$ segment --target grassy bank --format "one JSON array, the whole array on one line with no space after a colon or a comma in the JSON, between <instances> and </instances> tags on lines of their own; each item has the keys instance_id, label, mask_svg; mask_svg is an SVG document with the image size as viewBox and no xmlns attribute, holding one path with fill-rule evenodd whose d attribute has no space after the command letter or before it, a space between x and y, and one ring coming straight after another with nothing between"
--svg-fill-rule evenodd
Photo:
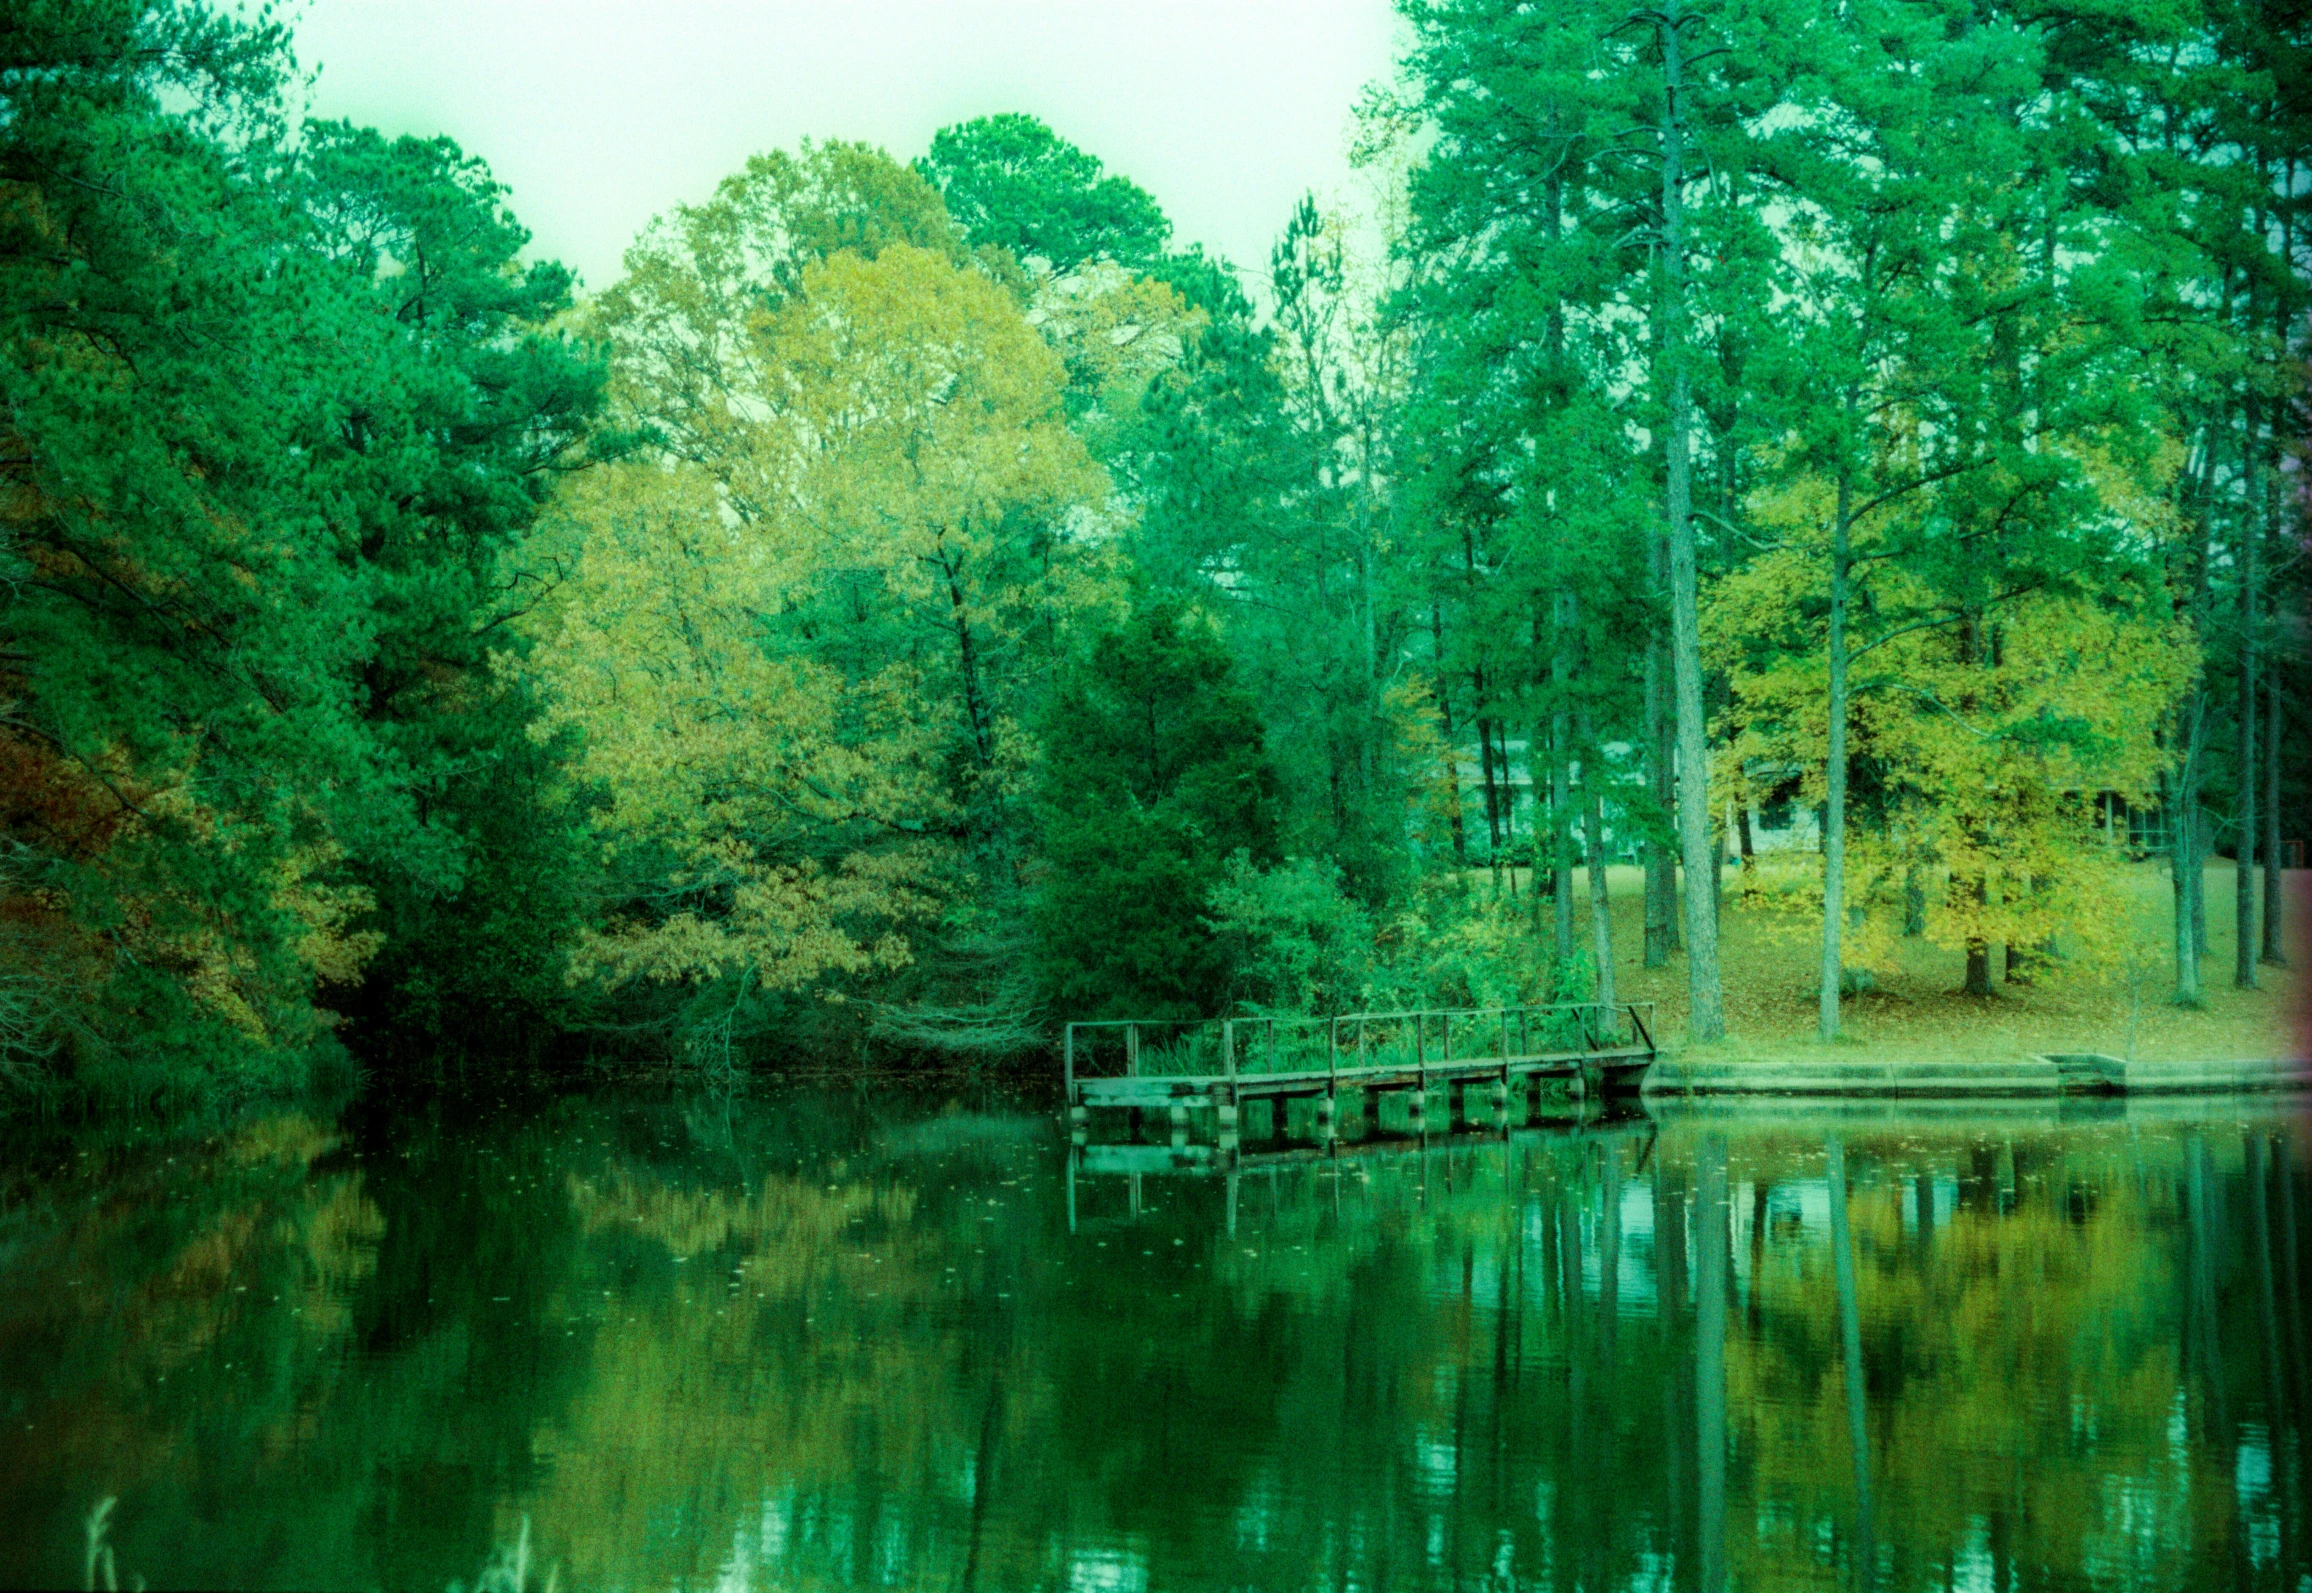
<instances>
[{"instance_id":1,"label":"grassy bank","mask_svg":"<svg viewBox=\"0 0 2312 1593\"><path fill-rule=\"evenodd\" d=\"M1761 861L1761 890L1746 897L1728 872L1722 926L1722 955L1729 1037L1711 1055L1792 1061L1834 1055L1839 1061L1995 1060L2048 1051L2096 1051L2145 1059L2251 1059L2283 1055L2292 983L2312 960L2312 939L2295 923L2290 969L2259 968L2260 990L2232 988L2234 870L2221 860L2207 872L2210 954L2204 966L2208 1000L2196 1011L2171 1004L2172 968L2164 955L2170 925L2170 886L2164 865L2143 864L2130 871L2130 898L2136 935L2150 948L2137 978L2059 966L2027 984L2001 984L1990 998L1965 996L1963 952L1909 939L1900 946L1899 966L1844 1003L1844 1037L1829 1049L1815 1038L1819 923L1782 905L1771 888L1777 867L1820 866L1810 857ZM1621 999L1657 1003L1659 1034L1668 1049L1682 1046L1687 1008L1684 956L1656 969L1642 968L1642 873L1637 867L1609 868L1618 993ZM1576 876L1578 945L1590 944L1586 877ZM2291 877L2293 898L2302 902L2304 882Z\"/></svg>"}]
</instances>

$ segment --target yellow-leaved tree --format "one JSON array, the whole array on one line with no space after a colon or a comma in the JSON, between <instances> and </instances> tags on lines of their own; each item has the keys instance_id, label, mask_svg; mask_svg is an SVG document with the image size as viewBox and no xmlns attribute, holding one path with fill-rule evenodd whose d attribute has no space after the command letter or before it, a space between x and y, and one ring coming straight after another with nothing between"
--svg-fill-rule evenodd
<instances>
[{"instance_id":1,"label":"yellow-leaved tree","mask_svg":"<svg viewBox=\"0 0 2312 1593\"><path fill-rule=\"evenodd\" d=\"M629 277L596 308L614 351L620 405L660 446L565 491L541 569L556 576L531 664L552 706L543 732L576 731L578 775L603 793L598 825L615 902L579 954L577 974L727 987L734 1009L750 989L790 990L909 961L912 933L1002 881L1002 810L1020 798L1034 753L1020 722L1070 613L1109 590L1105 477L1064 422L1065 369L1004 281L954 244L936 196L884 156L840 144L754 161L706 206L677 213L629 253Z\"/></svg>"},{"instance_id":2,"label":"yellow-leaved tree","mask_svg":"<svg viewBox=\"0 0 2312 1593\"><path fill-rule=\"evenodd\" d=\"M1932 561L1883 556L1916 542L1936 503L1924 496L1917 505L1854 526L1855 563L1870 575L1853 624L1847 742L1851 805L1843 962L1848 969L1889 971L1906 932L1968 954L1968 988L1987 991L1992 947L2006 946L2013 973L2055 951L2081 966L2108 967L2124 956L2126 855L2109 826L2114 805L2149 802L2164 758L2159 731L2198 659L2154 583L2132 579L2120 562L2109 581L2054 580L1980 600L1940 579ZM1736 791L1795 779L1799 801L1818 808L1826 791L1829 699L1825 648L1827 481L1804 476L1754 505L1780 543L1722 581L1705 616L1706 644L1733 687L1722 778ZM2082 469L2123 540L2155 540L2164 528L2138 519L2146 501L2117 466L2086 453ZM1820 914L1819 880L1801 905Z\"/></svg>"}]
</instances>

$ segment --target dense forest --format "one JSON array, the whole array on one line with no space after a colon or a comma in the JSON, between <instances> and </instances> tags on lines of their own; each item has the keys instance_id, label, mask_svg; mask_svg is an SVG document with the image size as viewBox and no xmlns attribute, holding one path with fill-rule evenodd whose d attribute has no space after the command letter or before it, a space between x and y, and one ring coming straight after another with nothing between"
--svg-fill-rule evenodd
<instances>
[{"instance_id":1,"label":"dense forest","mask_svg":"<svg viewBox=\"0 0 2312 1593\"><path fill-rule=\"evenodd\" d=\"M289 34L188 0L11 0L0 19L0 1082L10 1102L216 1100L294 1085L329 1057L620 1055L702 1064L1008 1057L1042 1046L1059 1019L1614 997L1608 862L1643 866L1643 964L1684 963L1693 1041L1722 1033L1719 905L1767 812L1806 813L1819 840L1773 884L1820 942L1820 1033L1838 1034L1843 995L1907 938L1965 953L1966 987L2143 957L2116 893L2148 851L2173 872L2159 980L2183 1004L2280 959L2282 847L2312 830L2302 733L2312 13L2289 1L2047 6L2028 0L1401 1L1404 57L1354 111L1359 194L1302 203L1256 270L1179 245L1157 199L1026 114L953 125L912 161L839 140L766 153L646 229L599 292L539 259L484 160L457 145L292 115ZM2208 913L2234 915L2237 966L2205 966ZM2262 861L2210 905L2204 860Z\"/></svg>"}]
</instances>

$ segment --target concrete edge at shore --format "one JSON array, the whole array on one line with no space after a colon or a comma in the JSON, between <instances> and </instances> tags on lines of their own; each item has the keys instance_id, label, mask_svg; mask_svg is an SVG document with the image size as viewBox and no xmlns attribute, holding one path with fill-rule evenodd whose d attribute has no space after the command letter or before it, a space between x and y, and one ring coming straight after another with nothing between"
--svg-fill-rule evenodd
<instances>
[{"instance_id":1,"label":"concrete edge at shore","mask_svg":"<svg viewBox=\"0 0 2312 1593\"><path fill-rule=\"evenodd\" d=\"M2075 1096L2226 1094L2247 1092L2312 1091L2312 1063L2269 1059L2219 1062L2132 1062L2096 1053L2063 1053L1985 1064L1930 1062L1857 1063L1687 1062L1660 1058L1648 1071L1643 1092L1647 1099L1713 1096L1795 1096L1847 1098L2018 1099Z\"/></svg>"}]
</instances>

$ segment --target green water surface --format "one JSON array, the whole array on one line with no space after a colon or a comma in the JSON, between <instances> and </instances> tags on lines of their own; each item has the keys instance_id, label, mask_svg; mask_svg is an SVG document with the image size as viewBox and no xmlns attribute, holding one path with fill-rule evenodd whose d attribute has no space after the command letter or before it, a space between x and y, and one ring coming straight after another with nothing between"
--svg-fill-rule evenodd
<instances>
[{"instance_id":1,"label":"green water surface","mask_svg":"<svg viewBox=\"0 0 2312 1593\"><path fill-rule=\"evenodd\" d=\"M1253 1140L1236 1174L1159 1171L1165 1149L1076 1158L1049 1101L880 1087L545 1095L276 1114L210 1140L125 1149L20 1140L0 1168L0 1585L248 1587L1080 1590L2305 1588L2306 1226L2312 1219L2304 1121L2287 1103L2211 1101L2074 1116L2051 1108L1701 1111L1282 1156Z\"/></svg>"}]
</instances>

